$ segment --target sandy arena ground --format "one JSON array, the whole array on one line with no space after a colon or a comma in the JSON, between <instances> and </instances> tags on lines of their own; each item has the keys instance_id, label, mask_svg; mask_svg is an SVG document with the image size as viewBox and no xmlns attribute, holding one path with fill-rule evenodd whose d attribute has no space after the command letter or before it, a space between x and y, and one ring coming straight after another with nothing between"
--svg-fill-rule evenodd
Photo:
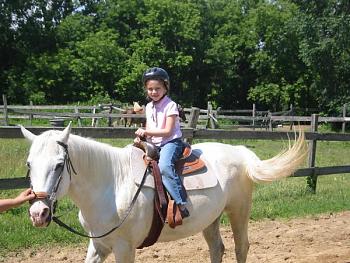
<instances>
[{"instance_id":1,"label":"sandy arena ground","mask_svg":"<svg viewBox=\"0 0 350 263\"><path fill-rule=\"evenodd\" d=\"M251 222L249 227L250 243L251 245L247 262L254 263L329 263L350 263L350 211L340 213L323 215L304 219L296 219L285 221L269 221ZM174 242L168 243L159 243L149 248L137 251L136 262L149 263L161 262L164 263L170 262L183 263L203 263L210 262L208 250L207 246L201 234L199 234L188 238ZM3 260L7 263L22 262L30 263L47 262L53 263L60 262L83 262L85 255L87 246L79 247L54 247L37 250L33 250L29 249L16 254L12 254ZM228 227L223 227L221 231L226 250L223 260L224 263L231 262L237 262L234 258L234 251L232 233ZM107 263L114 262L114 258L111 256L107 258Z\"/></svg>"}]
</instances>

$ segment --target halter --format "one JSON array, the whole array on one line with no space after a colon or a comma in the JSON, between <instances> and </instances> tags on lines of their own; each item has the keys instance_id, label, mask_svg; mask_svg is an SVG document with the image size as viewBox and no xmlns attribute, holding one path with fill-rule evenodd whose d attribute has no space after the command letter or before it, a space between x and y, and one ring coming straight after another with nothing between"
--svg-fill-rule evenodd
<instances>
[{"instance_id":1,"label":"halter","mask_svg":"<svg viewBox=\"0 0 350 263\"><path fill-rule=\"evenodd\" d=\"M54 173L60 172L53 188L51 194L49 194L46 192L33 192L35 196L36 197L29 202L31 204L38 200L42 200L50 209L50 213L47 219L48 224L50 224L51 220L55 218L54 215L56 209L57 203L57 192L59 187L62 180L64 167L66 167L67 170L71 181L71 173L73 170L74 174L77 174L72 164L69 154L68 149L68 145L62 142L58 141L57 140L58 145L62 146L64 150L64 161L63 165L59 168L59 171L54 171ZM30 179L30 169L28 169L26 177ZM33 190L33 187L31 183L30 182L30 186Z\"/></svg>"}]
</instances>

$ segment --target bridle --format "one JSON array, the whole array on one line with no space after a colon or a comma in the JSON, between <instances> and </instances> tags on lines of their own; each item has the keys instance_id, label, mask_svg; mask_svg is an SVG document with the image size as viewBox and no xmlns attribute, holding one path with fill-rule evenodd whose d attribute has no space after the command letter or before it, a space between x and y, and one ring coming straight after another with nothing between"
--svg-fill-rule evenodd
<instances>
[{"instance_id":1,"label":"bridle","mask_svg":"<svg viewBox=\"0 0 350 263\"><path fill-rule=\"evenodd\" d=\"M68 145L62 142L57 141L58 144L63 147L65 153L63 165L60 166L55 172L59 172L59 174L52 191L51 194L44 192L32 192L35 194L35 198L30 201L31 204L38 200L42 200L50 209L50 213L47 219L48 225L53 221L60 226L64 228L73 233L83 237L92 238L101 238L107 236L115 230L121 227L124 222L130 213L145 182L148 172L150 168L150 162L145 171L141 182L130 204L123 217L117 225L108 231L101 235L93 236L88 235L80 232L74 229L63 222L58 217L54 215L56 209L57 203L57 192L63 176L63 171L66 166L66 168L71 180L71 173L77 174L72 164L69 154L68 149ZM27 172L26 178L30 179L30 167ZM29 186L33 189L31 182Z\"/></svg>"},{"instance_id":2,"label":"bridle","mask_svg":"<svg viewBox=\"0 0 350 263\"><path fill-rule=\"evenodd\" d=\"M55 219L54 214L56 209L57 203L57 192L59 188L61 181L62 181L63 173L65 166L67 170L71 181L71 173L77 174L72 164L69 154L68 149L68 145L62 142L58 141L57 140L58 145L62 146L64 150L64 160L63 165L59 166L59 168L55 169L54 173L58 173L58 176L54 186L50 195L46 192L32 192L35 194L35 198L30 201L30 204L32 204L36 201L40 200L46 204L50 209L50 212L48 217L46 221L49 225L51 221ZM26 178L30 180L30 167L27 172ZM33 190L33 187L31 183L30 182L30 186Z\"/></svg>"}]
</instances>

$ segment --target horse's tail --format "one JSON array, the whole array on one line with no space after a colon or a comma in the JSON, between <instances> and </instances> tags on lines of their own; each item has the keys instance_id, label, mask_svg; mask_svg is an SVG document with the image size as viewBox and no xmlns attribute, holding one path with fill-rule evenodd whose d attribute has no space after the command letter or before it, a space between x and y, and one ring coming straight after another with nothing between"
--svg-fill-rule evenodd
<instances>
[{"instance_id":1,"label":"horse's tail","mask_svg":"<svg viewBox=\"0 0 350 263\"><path fill-rule=\"evenodd\" d=\"M300 131L298 138L292 146L289 143L289 149L283 151L274 157L270 159L265 160L261 160L255 156L255 158L252 156L246 164L247 170L248 175L254 182L259 183L275 181L283 178L292 175L295 171L305 160L308 151L307 149L304 132Z\"/></svg>"}]
</instances>

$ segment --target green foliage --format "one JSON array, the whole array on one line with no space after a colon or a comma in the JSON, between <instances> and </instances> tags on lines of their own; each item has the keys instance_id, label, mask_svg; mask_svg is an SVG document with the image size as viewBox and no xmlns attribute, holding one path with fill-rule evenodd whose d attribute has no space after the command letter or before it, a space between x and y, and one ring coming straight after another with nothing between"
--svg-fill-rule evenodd
<instances>
[{"instance_id":1,"label":"green foliage","mask_svg":"<svg viewBox=\"0 0 350 263\"><path fill-rule=\"evenodd\" d=\"M345 77L348 79L350 75L350 68L349 63L350 50L347 44L350 40L350 28L349 3L346 1L327 0L329 1L296 1L301 11L295 18L296 29L300 40L300 49L299 53L301 58L308 67L310 76L308 83L311 91L314 95L317 102L326 113L334 113L339 112L336 104L348 102L350 89L348 82L343 81Z\"/></svg>"},{"instance_id":2,"label":"green foliage","mask_svg":"<svg viewBox=\"0 0 350 263\"><path fill-rule=\"evenodd\" d=\"M297 107L302 105L300 100L302 99L301 95L306 89L303 84L301 84L298 82L294 84L288 84L284 81L280 84L282 85L270 83L258 85L251 89L248 98L253 101L259 101L263 105L267 106L274 111L282 110L287 109L287 106L292 104L292 105ZM281 108L281 104L285 106L285 108Z\"/></svg>"},{"instance_id":3,"label":"green foliage","mask_svg":"<svg viewBox=\"0 0 350 263\"><path fill-rule=\"evenodd\" d=\"M76 48L76 42L82 41L90 34L95 31L94 21L92 16L87 16L80 13L75 13L65 18L60 24L57 28L57 34L58 42L61 48L68 47L72 48Z\"/></svg>"},{"instance_id":4,"label":"green foliage","mask_svg":"<svg viewBox=\"0 0 350 263\"><path fill-rule=\"evenodd\" d=\"M246 108L253 102L262 109L279 111L292 105L303 108L320 108L326 114L336 114L340 112L338 104L343 104L349 101L350 53L349 49L350 33L349 2L335 0L313 1L288 0L268 1L205 0L189 1L154 0L83 1L65 0L55 1L49 5L43 0L21 1L2 1L0 13L0 93L6 93L10 104L33 102L37 104L61 104L69 102L85 102L97 97L128 102L144 100L144 94L140 81L142 73L147 67L158 66L166 68L170 72L172 86L171 95L178 102L186 106L206 107L208 100L223 108Z\"/></svg>"}]
</instances>

